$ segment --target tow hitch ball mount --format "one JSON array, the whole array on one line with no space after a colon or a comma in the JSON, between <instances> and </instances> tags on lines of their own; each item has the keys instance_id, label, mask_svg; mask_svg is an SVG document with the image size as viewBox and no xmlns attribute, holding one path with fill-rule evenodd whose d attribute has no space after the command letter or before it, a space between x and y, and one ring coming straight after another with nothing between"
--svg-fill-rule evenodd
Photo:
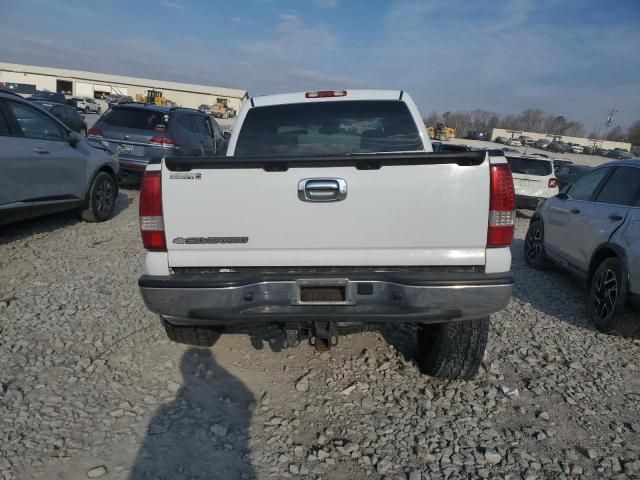
<instances>
[{"instance_id":1,"label":"tow hitch ball mount","mask_svg":"<svg viewBox=\"0 0 640 480\"><path fill-rule=\"evenodd\" d=\"M287 323L283 329L284 341L286 347L293 347L298 346L303 339L308 339L310 345L314 346L316 351L322 352L330 350L330 347L338 345L338 336L332 323L330 322L314 322L310 325L303 326L299 323Z\"/></svg>"}]
</instances>

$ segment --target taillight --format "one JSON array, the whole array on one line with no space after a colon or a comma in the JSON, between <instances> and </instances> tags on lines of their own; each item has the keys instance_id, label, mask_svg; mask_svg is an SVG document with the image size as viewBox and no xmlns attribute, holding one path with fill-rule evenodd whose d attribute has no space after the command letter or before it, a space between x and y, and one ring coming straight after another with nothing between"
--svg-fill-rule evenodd
<instances>
[{"instance_id":1,"label":"taillight","mask_svg":"<svg viewBox=\"0 0 640 480\"><path fill-rule=\"evenodd\" d=\"M143 177L140 188L139 211L139 218L142 241L145 249L152 251L166 251L166 243L163 220L161 177L161 171L145 171Z\"/></svg>"},{"instance_id":2,"label":"taillight","mask_svg":"<svg viewBox=\"0 0 640 480\"><path fill-rule=\"evenodd\" d=\"M515 193L511 171L509 165L505 164L496 164L490 166L490 197L489 218L487 242L487 247L503 247L508 246L513 242L515 220L516 214L515 210L516 206Z\"/></svg>"},{"instance_id":3,"label":"taillight","mask_svg":"<svg viewBox=\"0 0 640 480\"><path fill-rule=\"evenodd\" d=\"M170 137L164 136L155 136L150 139L150 143L160 144L162 146L173 146L178 144L178 142L174 139Z\"/></svg>"},{"instance_id":4,"label":"taillight","mask_svg":"<svg viewBox=\"0 0 640 480\"><path fill-rule=\"evenodd\" d=\"M558 180L555 178L550 178L548 182L548 187L550 188L554 188L558 187Z\"/></svg>"},{"instance_id":5,"label":"taillight","mask_svg":"<svg viewBox=\"0 0 640 480\"><path fill-rule=\"evenodd\" d=\"M97 128L90 128L87 133L88 136L103 137L103 131Z\"/></svg>"},{"instance_id":6,"label":"taillight","mask_svg":"<svg viewBox=\"0 0 640 480\"><path fill-rule=\"evenodd\" d=\"M344 90L332 90L330 91L318 91L306 92L305 95L306 98L318 98L339 97L347 96L347 92Z\"/></svg>"}]
</instances>

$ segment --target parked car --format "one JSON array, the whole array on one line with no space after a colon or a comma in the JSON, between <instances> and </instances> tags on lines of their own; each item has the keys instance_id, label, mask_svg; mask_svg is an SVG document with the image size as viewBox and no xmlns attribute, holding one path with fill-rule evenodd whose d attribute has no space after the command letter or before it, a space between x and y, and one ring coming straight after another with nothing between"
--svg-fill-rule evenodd
<instances>
[{"instance_id":1,"label":"parked car","mask_svg":"<svg viewBox=\"0 0 640 480\"><path fill-rule=\"evenodd\" d=\"M81 134L83 138L87 136L87 125L83 117L77 112L75 108L69 105L65 105L56 103L52 103L44 101L32 101L33 104L49 112L68 127L74 131Z\"/></svg>"},{"instance_id":2,"label":"parked car","mask_svg":"<svg viewBox=\"0 0 640 480\"><path fill-rule=\"evenodd\" d=\"M225 139L221 129L213 118L195 109L165 107L161 106L137 104L114 105L99 118L88 132L89 136L105 141L113 151L118 151L121 170L123 174L136 174L141 175L150 159L165 155L178 156L212 156L224 154Z\"/></svg>"},{"instance_id":3,"label":"parked car","mask_svg":"<svg viewBox=\"0 0 640 480\"><path fill-rule=\"evenodd\" d=\"M479 131L474 131L472 130L467 133L466 137L467 139L480 140L488 140L490 136L487 132Z\"/></svg>"},{"instance_id":4,"label":"parked car","mask_svg":"<svg viewBox=\"0 0 640 480\"><path fill-rule=\"evenodd\" d=\"M613 149L608 152L607 157L615 159L620 159L622 160L635 158L633 154L625 150L621 149Z\"/></svg>"},{"instance_id":5,"label":"parked car","mask_svg":"<svg viewBox=\"0 0 640 480\"><path fill-rule=\"evenodd\" d=\"M210 106L205 104L201 104L198 108L199 111L208 115L212 115Z\"/></svg>"},{"instance_id":6,"label":"parked car","mask_svg":"<svg viewBox=\"0 0 640 480\"><path fill-rule=\"evenodd\" d=\"M570 146L571 150L572 153L581 154L583 153L584 149L584 148L582 145L574 143L569 143L568 145Z\"/></svg>"},{"instance_id":7,"label":"parked car","mask_svg":"<svg viewBox=\"0 0 640 480\"><path fill-rule=\"evenodd\" d=\"M23 219L65 210L78 210L84 220L98 222L107 220L113 213L118 192L117 176L118 172L117 160L108 154L104 147L87 141L46 111L14 94L0 93L0 193L0 225Z\"/></svg>"},{"instance_id":8,"label":"parked car","mask_svg":"<svg viewBox=\"0 0 640 480\"><path fill-rule=\"evenodd\" d=\"M95 100L91 98L79 97L72 97L70 101L73 106L78 110L87 113L101 113L101 107Z\"/></svg>"},{"instance_id":9,"label":"parked car","mask_svg":"<svg viewBox=\"0 0 640 480\"><path fill-rule=\"evenodd\" d=\"M540 201L555 195L559 192L557 180L554 173L553 160L536 157L521 155L507 155L506 157L511 169L515 190L517 208L530 209L535 209Z\"/></svg>"},{"instance_id":10,"label":"parked car","mask_svg":"<svg viewBox=\"0 0 640 480\"><path fill-rule=\"evenodd\" d=\"M605 157L609 156L610 150L604 148L598 147L597 147L594 154Z\"/></svg>"},{"instance_id":11,"label":"parked car","mask_svg":"<svg viewBox=\"0 0 640 480\"><path fill-rule=\"evenodd\" d=\"M558 188L562 191L567 186L573 183L580 178L593 169L591 166L575 164L571 164L569 165L560 165L555 168L555 175L558 180Z\"/></svg>"},{"instance_id":12,"label":"parked car","mask_svg":"<svg viewBox=\"0 0 640 480\"><path fill-rule=\"evenodd\" d=\"M110 94L105 99L109 107L120 104L129 103L134 103L134 101L133 97L129 96L114 94Z\"/></svg>"},{"instance_id":13,"label":"parked car","mask_svg":"<svg viewBox=\"0 0 640 480\"><path fill-rule=\"evenodd\" d=\"M508 138L503 136L497 136L494 141L497 143L504 144L508 141Z\"/></svg>"},{"instance_id":14,"label":"parked car","mask_svg":"<svg viewBox=\"0 0 640 480\"><path fill-rule=\"evenodd\" d=\"M534 144L534 140L531 137L522 135L524 136L519 136L518 140L520 141L521 145L526 146L531 146Z\"/></svg>"},{"instance_id":15,"label":"parked car","mask_svg":"<svg viewBox=\"0 0 640 480\"><path fill-rule=\"evenodd\" d=\"M539 139L534 142L534 147L536 148L543 149L543 150L548 148L549 144L551 143L549 140L545 139Z\"/></svg>"},{"instance_id":16,"label":"parked car","mask_svg":"<svg viewBox=\"0 0 640 480\"><path fill-rule=\"evenodd\" d=\"M64 94L55 92L43 91L38 91L28 99L31 101L44 101L48 102L53 103L67 104L67 100Z\"/></svg>"},{"instance_id":17,"label":"parked car","mask_svg":"<svg viewBox=\"0 0 640 480\"><path fill-rule=\"evenodd\" d=\"M583 149L583 154L589 155L593 155L595 152L595 151L594 147L588 146L584 146Z\"/></svg>"},{"instance_id":18,"label":"parked car","mask_svg":"<svg viewBox=\"0 0 640 480\"><path fill-rule=\"evenodd\" d=\"M548 145L547 150L554 152L563 153L570 153L571 151L571 147L569 144L559 141L555 141L553 142L552 142Z\"/></svg>"},{"instance_id":19,"label":"parked car","mask_svg":"<svg viewBox=\"0 0 640 480\"><path fill-rule=\"evenodd\" d=\"M476 373L484 355L491 312L504 308L511 294L510 251L515 215L513 183L506 159L496 151L432 152L429 137L416 107L407 91L352 90L297 93L256 97L244 103L230 141L227 157L164 158L147 165L140 192L141 236L146 250L145 272L138 282L147 308L160 315L170 340L207 346L216 341L224 325L243 324L249 327L279 322L289 346L306 339L309 332L318 351L330 348L346 322L352 328L381 321L417 323L418 361L426 374L447 378L470 378ZM380 202L380 188L385 192L385 202Z\"/></svg>"},{"instance_id":20,"label":"parked car","mask_svg":"<svg viewBox=\"0 0 640 480\"><path fill-rule=\"evenodd\" d=\"M572 161L564 159L553 159L554 170L557 170L560 166L567 165L572 165L573 163Z\"/></svg>"},{"instance_id":21,"label":"parked car","mask_svg":"<svg viewBox=\"0 0 640 480\"><path fill-rule=\"evenodd\" d=\"M512 138L507 140L506 145L513 146L522 146L522 144L520 140L516 138Z\"/></svg>"},{"instance_id":22,"label":"parked car","mask_svg":"<svg viewBox=\"0 0 640 480\"><path fill-rule=\"evenodd\" d=\"M565 192L542 203L533 215L524 243L525 259L530 266L537 269L545 269L552 263L573 273L585 281L588 287L587 309L596 327L602 332L627 336L640 335L640 229L640 160L608 162L590 171L570 186Z\"/></svg>"}]
</instances>

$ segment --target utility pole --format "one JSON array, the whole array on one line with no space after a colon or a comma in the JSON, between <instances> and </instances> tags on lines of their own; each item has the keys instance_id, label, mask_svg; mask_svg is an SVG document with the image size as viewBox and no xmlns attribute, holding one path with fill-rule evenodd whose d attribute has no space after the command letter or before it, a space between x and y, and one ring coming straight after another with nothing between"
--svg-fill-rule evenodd
<instances>
[{"instance_id":1,"label":"utility pole","mask_svg":"<svg viewBox=\"0 0 640 480\"><path fill-rule=\"evenodd\" d=\"M603 136L603 140L605 140L608 132L609 127L614 123L614 116L618 111L614 109L610 109L608 113L607 119L605 123L605 130Z\"/></svg>"}]
</instances>

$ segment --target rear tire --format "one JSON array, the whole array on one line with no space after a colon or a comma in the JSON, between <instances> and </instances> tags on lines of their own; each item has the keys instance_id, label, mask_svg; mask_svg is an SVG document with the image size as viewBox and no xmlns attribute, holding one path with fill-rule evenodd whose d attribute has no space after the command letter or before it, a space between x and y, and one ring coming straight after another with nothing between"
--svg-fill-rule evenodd
<instances>
[{"instance_id":1,"label":"rear tire","mask_svg":"<svg viewBox=\"0 0 640 480\"><path fill-rule=\"evenodd\" d=\"M437 324L430 324L420 325L418 331L418 361L423 373L436 377L447 379L470 379L477 373L483 359L488 338L489 326L489 318L478 319Z\"/></svg>"},{"instance_id":2,"label":"rear tire","mask_svg":"<svg viewBox=\"0 0 640 480\"><path fill-rule=\"evenodd\" d=\"M222 327L205 327L183 326L176 326L163 321L164 328L169 339L175 342L194 346L207 347L213 346L217 341L221 335L222 331Z\"/></svg>"},{"instance_id":3,"label":"rear tire","mask_svg":"<svg viewBox=\"0 0 640 480\"><path fill-rule=\"evenodd\" d=\"M547 269L551 266L550 262L546 256L544 248L544 229L542 221L538 220L534 220L530 225L526 235L524 243L524 253L526 264L537 270L543 270Z\"/></svg>"},{"instance_id":4,"label":"rear tire","mask_svg":"<svg viewBox=\"0 0 640 480\"><path fill-rule=\"evenodd\" d=\"M118 185L116 180L113 175L103 171L98 173L93 180L89 190L86 207L81 213L83 220L90 222L102 222L110 218L113 213L118 193Z\"/></svg>"},{"instance_id":5,"label":"rear tire","mask_svg":"<svg viewBox=\"0 0 640 480\"><path fill-rule=\"evenodd\" d=\"M640 314L629 307L627 298L628 288L627 279L623 272L623 268L621 260L615 256L605 259L597 268L592 277L589 290L588 307L591 318L597 329L603 333L631 337L640 335Z\"/></svg>"}]
</instances>

